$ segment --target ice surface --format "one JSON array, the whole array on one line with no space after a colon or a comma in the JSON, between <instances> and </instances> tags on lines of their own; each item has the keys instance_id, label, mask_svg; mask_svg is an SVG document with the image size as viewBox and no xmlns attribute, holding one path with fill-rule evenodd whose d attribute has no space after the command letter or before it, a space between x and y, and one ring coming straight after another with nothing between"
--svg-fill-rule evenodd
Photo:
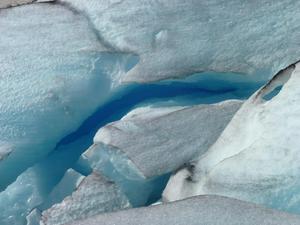
<instances>
[{"instance_id":1,"label":"ice surface","mask_svg":"<svg viewBox=\"0 0 300 225\"><path fill-rule=\"evenodd\" d=\"M273 210L263 208L254 204L248 203L233 199L215 196L199 196L180 201L156 206L133 209L112 213L104 214L81 221L74 222L67 225L98 225L102 224L109 225L171 225L241 225L296 225L300 224L300 217L293 215Z\"/></svg>"},{"instance_id":2,"label":"ice surface","mask_svg":"<svg viewBox=\"0 0 300 225\"><path fill-rule=\"evenodd\" d=\"M79 11L84 12L94 26L102 40L110 49L137 53L140 57L139 64L124 77L123 81L133 81L144 82L164 79L172 77L186 76L197 71L235 72L253 74L262 73L267 77L272 75L280 69L296 61L300 56L299 42L300 36L299 12L300 2L296 0L284 0L280 1L266 0L243 1L237 0L224 1L220 0L205 1L193 0L186 1L178 0L167 1L163 0L88 0L60 0L60 2L67 3Z\"/></svg>"},{"instance_id":3,"label":"ice surface","mask_svg":"<svg viewBox=\"0 0 300 225\"><path fill-rule=\"evenodd\" d=\"M300 109L299 105L300 97L299 87L300 77L300 63L287 68L279 73L265 86L257 92L241 107L218 140L199 161L192 173L186 169L179 171L170 181L164 193L165 200L172 200L181 199L192 195L205 194L217 194L254 202L265 205L269 207L280 209L296 213L300 213L300 182L299 184L300 172L299 162L300 156L299 147L300 133L299 135L300 123L299 117ZM283 85L280 92L275 96L267 101L262 98L269 94L275 87Z\"/></svg>"},{"instance_id":4,"label":"ice surface","mask_svg":"<svg viewBox=\"0 0 300 225\"><path fill-rule=\"evenodd\" d=\"M78 185L78 189L70 196L66 198L60 203L53 206L47 210L42 213L42 225L59 225L76 220L88 218L89 217L104 212L109 212L118 210L130 207L128 200L116 185L99 174L95 172L83 179L83 181Z\"/></svg>"},{"instance_id":5,"label":"ice surface","mask_svg":"<svg viewBox=\"0 0 300 225\"><path fill-rule=\"evenodd\" d=\"M111 91L113 85L122 74L124 56L110 53L100 53L107 49L101 45L96 35L90 27L88 21L82 16L71 11L65 7L53 4L39 3L10 8L1 10L0 31L1 35L0 40L0 110L1 114L0 123L0 160L0 190L2 190L10 183L25 169L52 150L60 139L74 130L101 104Z\"/></svg>"},{"instance_id":6,"label":"ice surface","mask_svg":"<svg viewBox=\"0 0 300 225\"><path fill-rule=\"evenodd\" d=\"M149 106L135 109L129 113L120 120L109 124L99 130L94 138L94 143L107 145L103 149L110 147L123 153L137 168L143 177L149 178L165 174L174 171L196 157L202 154L215 142L234 114L238 110L243 101L225 101L217 104L191 106L187 107L153 107Z\"/></svg>"}]
</instances>

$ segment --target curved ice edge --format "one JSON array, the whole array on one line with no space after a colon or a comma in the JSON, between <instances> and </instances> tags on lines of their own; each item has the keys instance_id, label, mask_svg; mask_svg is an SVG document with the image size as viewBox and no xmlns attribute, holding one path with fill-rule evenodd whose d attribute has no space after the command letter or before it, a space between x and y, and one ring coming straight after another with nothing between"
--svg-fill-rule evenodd
<instances>
[{"instance_id":1,"label":"curved ice edge","mask_svg":"<svg viewBox=\"0 0 300 225\"><path fill-rule=\"evenodd\" d=\"M97 224L114 225L116 224L121 225L151 225L155 224L166 225L187 225L215 225L219 224L234 225L295 225L300 224L300 217L298 216L275 210L265 208L258 205L230 198L211 195L199 196L166 204L159 205L126 210L113 213L107 213L98 215L85 220L73 222L65 225L99 225Z\"/></svg>"},{"instance_id":2,"label":"curved ice edge","mask_svg":"<svg viewBox=\"0 0 300 225\"><path fill-rule=\"evenodd\" d=\"M245 200L258 203L265 206L282 210L294 213L299 213L299 195L298 190L299 185L296 178L299 174L297 159L298 145L297 145L299 125L297 118L298 106L299 98L297 85L299 78L299 60L279 72L264 86L251 96L244 104L229 124L214 146L208 151L207 155L200 159L196 164L195 169L192 173L191 183L185 179L186 175L190 175L187 168L179 172L171 178L164 192L164 199L171 201L185 198L193 195L208 194L220 194ZM283 86L282 91L276 96L269 100L262 99L273 91L279 86ZM279 160L275 157L281 154L285 149L289 149L289 154L284 154ZM291 142L289 137L293 137L296 142ZM292 128L285 124L293 124ZM286 126L277 126L282 123ZM259 125L260 129L256 129Z\"/></svg>"}]
</instances>

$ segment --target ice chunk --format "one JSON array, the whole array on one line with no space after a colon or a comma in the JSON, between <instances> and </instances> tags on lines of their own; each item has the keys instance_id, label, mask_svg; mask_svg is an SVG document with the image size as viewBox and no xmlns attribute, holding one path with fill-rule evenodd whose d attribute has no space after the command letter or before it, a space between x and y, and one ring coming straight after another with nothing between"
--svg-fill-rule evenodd
<instances>
[{"instance_id":1,"label":"ice chunk","mask_svg":"<svg viewBox=\"0 0 300 225\"><path fill-rule=\"evenodd\" d=\"M25 217L27 217L27 221L35 221L36 213L35 209L41 211L55 203L61 201L66 196L72 193L83 178L83 176L70 169L66 172L64 176L58 184L52 181L60 178L58 177L50 177L49 175L41 165L38 164L30 168L20 175L17 180L6 188L6 190L0 193L0 225L25 225ZM56 170L53 167L52 170Z\"/></svg>"},{"instance_id":2,"label":"ice chunk","mask_svg":"<svg viewBox=\"0 0 300 225\"><path fill-rule=\"evenodd\" d=\"M52 150L60 139L75 130L101 104L111 91L113 83L119 79L125 66L122 61L127 55L103 53L106 49L99 41L96 35L85 18L60 5L43 3L10 8L1 10L0 31L1 35L0 42L0 111L1 115L0 122L0 159L0 190L2 190L10 183L23 171Z\"/></svg>"},{"instance_id":3,"label":"ice chunk","mask_svg":"<svg viewBox=\"0 0 300 225\"><path fill-rule=\"evenodd\" d=\"M110 146L104 146L97 144L93 144L84 154L87 158L92 168L102 174L114 181L122 190L128 198L133 207L143 206L147 204L151 204L161 198L161 194L169 178L168 174L162 176L158 176L150 179L145 179L135 165L119 150L110 148Z\"/></svg>"},{"instance_id":4,"label":"ice chunk","mask_svg":"<svg viewBox=\"0 0 300 225\"><path fill-rule=\"evenodd\" d=\"M72 169L68 169L64 176L61 180L54 188L51 192L43 202L38 208L41 210L47 209L49 208L56 203L63 201L63 199L67 196L72 194L76 189L85 177Z\"/></svg>"},{"instance_id":5,"label":"ice chunk","mask_svg":"<svg viewBox=\"0 0 300 225\"><path fill-rule=\"evenodd\" d=\"M60 203L53 206L47 210L42 213L42 225L59 225L76 220L88 218L89 217L104 212L109 212L121 209L130 207L128 200L116 185L99 174L95 172L83 179L78 188L72 195L67 197Z\"/></svg>"},{"instance_id":6,"label":"ice chunk","mask_svg":"<svg viewBox=\"0 0 300 225\"><path fill-rule=\"evenodd\" d=\"M179 106L154 108L150 107L143 107L133 110L120 120L112 123L100 129L94 138L94 143L84 154L89 161L92 168L104 174L114 180L122 189L129 199L133 206L139 206L155 202L161 197L161 193L164 188L170 172L177 169L195 157L206 151L211 144L213 144L232 117L241 105L241 101L232 100L223 102L218 104L183 107Z\"/></svg>"},{"instance_id":7,"label":"ice chunk","mask_svg":"<svg viewBox=\"0 0 300 225\"><path fill-rule=\"evenodd\" d=\"M216 225L296 225L300 224L300 217L278 211L263 208L254 204L249 203L233 199L216 196L200 196L181 201L156 206L133 209L117 212L115 213L103 214L81 221L77 221L67 225L98 225L102 224L109 225L152 225L156 224L163 225Z\"/></svg>"},{"instance_id":8,"label":"ice chunk","mask_svg":"<svg viewBox=\"0 0 300 225\"><path fill-rule=\"evenodd\" d=\"M215 142L234 114L238 110L242 103L242 101L229 100L217 104L192 106L186 107L144 107L135 109L129 113L120 120L109 124L99 130L94 138L94 143L107 145L103 149L109 148L120 151L135 165L143 177L149 178L165 174L174 171L192 159L202 154ZM115 163L116 167L122 167L121 163ZM120 171L124 169L119 168ZM126 174L130 176L128 172Z\"/></svg>"},{"instance_id":9,"label":"ice chunk","mask_svg":"<svg viewBox=\"0 0 300 225\"><path fill-rule=\"evenodd\" d=\"M174 0L170 3L163 0L88 0L60 0L60 2L67 3L74 8L85 13L97 31L101 39L110 49L128 52L134 52L140 56L139 64L128 73L122 80L127 81L135 81L142 82L153 81L182 76L201 71L235 72L252 74L261 73L270 76L282 68L296 61L300 56L299 41L300 37L299 16L300 1L296 0L284 0L280 1L266 0L243 1L237 0L224 1L220 0L205 1L193 0L188 1Z\"/></svg>"},{"instance_id":10,"label":"ice chunk","mask_svg":"<svg viewBox=\"0 0 300 225\"><path fill-rule=\"evenodd\" d=\"M257 92L241 107L218 140L198 162L195 169L191 172L186 169L179 171L170 181L164 193L165 199L170 200L181 199L192 195L207 194L218 194L245 200L296 213L300 213L300 169L299 165L300 154L299 150L300 138L300 122L299 117L300 109L299 105L300 99L299 83L300 79L300 63L292 65L281 71L265 86ZM263 98L278 86L284 85L279 93L267 101Z\"/></svg>"},{"instance_id":11,"label":"ice chunk","mask_svg":"<svg viewBox=\"0 0 300 225\"><path fill-rule=\"evenodd\" d=\"M30 214L26 217L27 223L27 225L40 225L41 214L37 209L33 209L35 210L32 210Z\"/></svg>"}]
</instances>

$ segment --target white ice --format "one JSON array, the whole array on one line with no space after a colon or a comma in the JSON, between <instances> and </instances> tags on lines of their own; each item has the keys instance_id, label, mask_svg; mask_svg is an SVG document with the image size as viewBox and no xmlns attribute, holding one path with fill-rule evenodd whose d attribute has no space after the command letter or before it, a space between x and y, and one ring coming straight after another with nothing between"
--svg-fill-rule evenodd
<instances>
[{"instance_id":1,"label":"white ice","mask_svg":"<svg viewBox=\"0 0 300 225\"><path fill-rule=\"evenodd\" d=\"M145 82L183 76L200 71L234 72L263 75L267 77L297 60L300 55L299 43L300 35L299 11L300 1L296 0L283 0L279 1L267 0L254 0L250 1L232 0L213 0L207 1L191 0L187 1L177 0L168 1L160 0L60 0L59 2L67 3L78 11L83 12L93 25L105 45L114 51L134 52L140 56L139 64L124 77L122 81L132 81Z\"/></svg>"},{"instance_id":2,"label":"white ice","mask_svg":"<svg viewBox=\"0 0 300 225\"><path fill-rule=\"evenodd\" d=\"M300 77L300 64L298 63L278 73L268 84L258 91L241 107L218 140L198 162L193 172L183 169L171 178L164 192L164 199L170 201L185 198L193 195L206 194L217 194L232 197L257 203L270 207L300 214L300 168L299 164L300 154L299 149L300 141L300 122L299 118L300 108L300 93L299 89ZM263 100L275 87L283 85L280 92L269 100Z\"/></svg>"}]
</instances>

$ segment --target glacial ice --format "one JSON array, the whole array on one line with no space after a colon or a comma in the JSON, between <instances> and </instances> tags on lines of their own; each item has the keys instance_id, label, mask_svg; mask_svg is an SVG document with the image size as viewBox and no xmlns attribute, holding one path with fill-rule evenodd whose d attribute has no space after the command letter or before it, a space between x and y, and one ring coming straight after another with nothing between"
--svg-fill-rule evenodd
<instances>
[{"instance_id":1,"label":"glacial ice","mask_svg":"<svg viewBox=\"0 0 300 225\"><path fill-rule=\"evenodd\" d=\"M296 225L300 224L300 217L275 210L267 209L257 205L233 199L217 196L199 196L184 200L156 206L133 209L112 213L106 213L80 221L67 224L68 225L98 225L102 224L109 225L152 225L156 224L163 225L228 225Z\"/></svg>"},{"instance_id":2,"label":"glacial ice","mask_svg":"<svg viewBox=\"0 0 300 225\"><path fill-rule=\"evenodd\" d=\"M5 9L1 9L0 31L1 35L0 40L0 91L1 95L0 102L0 134L1 138L0 157L0 191L17 178L20 173L54 149L55 145L61 138L77 128L104 100L109 94L126 64L127 55L107 53L102 53L107 49L102 46L85 18L79 14L75 14L65 7L55 4L39 3Z\"/></svg>"},{"instance_id":3,"label":"glacial ice","mask_svg":"<svg viewBox=\"0 0 300 225\"><path fill-rule=\"evenodd\" d=\"M125 75L121 80L126 81L133 81L144 82L161 80L169 78L180 77L197 72L205 71L232 72L256 74L269 78L281 68L283 68L296 61L300 55L299 43L300 37L299 10L300 4L299 0L284 0L280 1L266 0L243 1L239 0L215 0L207 1L191 0L187 1L177 0L168 1L162 0L88 0L59 0L78 11L83 12L93 25L105 46L113 50L137 53L140 58L139 64Z\"/></svg>"},{"instance_id":4,"label":"glacial ice","mask_svg":"<svg viewBox=\"0 0 300 225\"><path fill-rule=\"evenodd\" d=\"M125 0L58 0L51 4L43 3L53 1L38 0L28 6L33 0L0 0L0 115L0 225L38 225L42 212L44 222L48 225L79 219L102 212L127 207L130 203L133 207L148 205L159 200L171 172L197 156L195 152L204 153L217 138L241 103L237 101L226 102L226 110L219 110L220 104L200 106L194 104L210 104L233 98L246 98L261 81L265 81L270 75L299 58L299 1L293 0L272 1L268 0L243 2L236 0L203 2L199 1ZM259 203L264 205L299 213L299 190L296 146L297 142L296 104L297 100L296 84L287 83L276 97L277 91L271 91L281 79L275 79L257 93L258 99L251 98L240 110L216 144L201 159L196 167L189 165L188 169L180 170L171 180L165 192L164 200L172 200L200 193L222 194ZM172 207L179 204L184 205L205 197L199 197L180 202L146 209L128 210L128 216L141 212L141 217L136 221L128 220L130 224L145 222L148 211L161 211L153 218L159 223L173 224L179 220L183 224L199 215L189 211L191 218L187 217L181 209L175 218L164 218L163 213L173 213ZM107 184L116 192L118 204L108 200L104 205L98 204L104 199L102 189ZM220 211L220 222L222 225L230 204L243 208L245 203L216 197L227 206ZM170 80L149 84L122 84L122 82L146 82L185 77L195 73L181 82ZM285 214L277 213L278 222L270 218L272 224L284 224L281 219L287 217L288 224L300 224ZM120 120L100 129L94 143L82 157L79 156L92 144L92 138L100 127L114 120ZM267 211L260 209L253 215L262 221L262 217L269 218ZM113 180L114 184L94 178L97 172ZM295 139L288 137L278 126L288 128ZM229 217L237 223L243 219L230 212ZM243 79L249 79L251 84L240 82L237 73L242 74ZM291 118L286 125L280 110ZM92 198L97 205L87 205L85 200ZM205 135L197 137L199 129L204 130ZM123 212L109 215L117 219ZM100 184L101 195L94 191ZM290 80L299 83L294 74ZM215 215L209 215L208 221L215 219ZM174 161L166 163L162 160L167 158ZM157 108L144 107L150 103ZM260 171L249 171L255 166ZM170 149L178 153L170 155ZM262 147L264 154L258 153ZM119 119L132 109L124 118ZM205 129L198 124L205 124ZM233 180L230 184L227 177ZM143 148L143 152L136 151Z\"/></svg>"},{"instance_id":5,"label":"glacial ice","mask_svg":"<svg viewBox=\"0 0 300 225\"><path fill-rule=\"evenodd\" d=\"M164 199L170 201L185 198L193 195L208 194L217 194L257 203L270 207L300 214L300 203L299 180L300 176L299 157L299 142L300 138L299 134L300 124L298 119L300 111L299 103L300 99L299 85L300 81L300 62L279 72L271 81L258 91L248 100L244 104L236 114L217 141L197 163L193 172L183 169L171 178L164 192ZM264 96L269 94L277 87L283 85L281 91L269 100L264 100Z\"/></svg>"},{"instance_id":6,"label":"glacial ice","mask_svg":"<svg viewBox=\"0 0 300 225\"><path fill-rule=\"evenodd\" d=\"M99 174L94 171L92 174L84 178L77 186L77 190L67 197L60 203L54 205L49 209L42 213L42 218L41 223L44 225L61 225L76 220L85 219L103 212L110 212L130 207L130 204L128 200L125 196L115 184Z\"/></svg>"},{"instance_id":7,"label":"glacial ice","mask_svg":"<svg viewBox=\"0 0 300 225\"><path fill-rule=\"evenodd\" d=\"M72 169L68 169L61 180L60 180L58 184L54 186L54 187L48 196L44 200L42 204L37 207L42 211L49 208L53 205L57 203L59 203L63 201L65 197L70 195L74 192L85 177L81 174Z\"/></svg>"},{"instance_id":8,"label":"glacial ice","mask_svg":"<svg viewBox=\"0 0 300 225\"><path fill-rule=\"evenodd\" d=\"M98 145L104 144L103 150L110 148L113 150L121 151L125 157L132 161L144 178L149 178L165 174L174 171L196 157L202 154L215 142L234 114L238 110L243 101L225 101L218 104L202 105L184 107L180 106L168 107L143 107L137 108L130 112L120 120L109 124L99 130L94 138L94 143ZM123 170L124 165L115 163L115 169ZM128 171L123 171L124 175L130 176Z\"/></svg>"}]
</instances>

